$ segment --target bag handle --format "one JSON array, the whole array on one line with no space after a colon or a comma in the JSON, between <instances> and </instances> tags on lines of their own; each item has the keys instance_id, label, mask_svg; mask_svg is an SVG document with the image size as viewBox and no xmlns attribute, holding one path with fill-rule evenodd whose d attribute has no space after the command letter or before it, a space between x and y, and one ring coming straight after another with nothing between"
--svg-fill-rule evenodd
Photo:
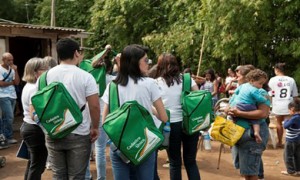
<instances>
[{"instance_id":1,"label":"bag handle","mask_svg":"<svg viewBox=\"0 0 300 180\"><path fill-rule=\"evenodd\" d=\"M40 90L47 86L48 85L47 82L47 75L48 71L47 71L43 73L42 74L39 79L38 91L39 90ZM86 104L84 104L80 109L81 113L82 112L85 110ZM46 110L46 108L48 105L50 101L49 99L49 101L45 107L45 108ZM54 91L51 95L50 99L51 99L54 93ZM43 114L42 115L41 118L43 115L45 110L41 113Z\"/></svg>"},{"instance_id":2,"label":"bag handle","mask_svg":"<svg viewBox=\"0 0 300 180\"><path fill-rule=\"evenodd\" d=\"M11 67L8 73L4 79L1 81L4 81L8 78L11 73L12 70Z\"/></svg>"},{"instance_id":3,"label":"bag handle","mask_svg":"<svg viewBox=\"0 0 300 180\"><path fill-rule=\"evenodd\" d=\"M113 81L110 83L109 90L109 112L113 112L115 110L120 106L118 89L118 85L114 82Z\"/></svg>"},{"instance_id":4,"label":"bag handle","mask_svg":"<svg viewBox=\"0 0 300 180\"><path fill-rule=\"evenodd\" d=\"M184 73L183 75L182 82L183 80L182 87L182 91L191 91L191 77L190 73Z\"/></svg>"},{"instance_id":5,"label":"bag handle","mask_svg":"<svg viewBox=\"0 0 300 180\"><path fill-rule=\"evenodd\" d=\"M43 73L42 74L39 79L38 91L39 90L40 90L47 86L47 78L46 80L47 76L48 71L47 71Z\"/></svg>"}]
</instances>

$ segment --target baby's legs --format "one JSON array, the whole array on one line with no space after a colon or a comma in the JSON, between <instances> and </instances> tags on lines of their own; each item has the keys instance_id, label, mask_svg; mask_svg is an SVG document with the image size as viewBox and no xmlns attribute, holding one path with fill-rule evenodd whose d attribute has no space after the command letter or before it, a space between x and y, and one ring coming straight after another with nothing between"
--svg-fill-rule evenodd
<instances>
[{"instance_id":1,"label":"baby's legs","mask_svg":"<svg viewBox=\"0 0 300 180\"><path fill-rule=\"evenodd\" d=\"M260 125L258 124L253 124L254 134L255 139L257 143L262 143L262 139L259 133L260 131Z\"/></svg>"}]
</instances>

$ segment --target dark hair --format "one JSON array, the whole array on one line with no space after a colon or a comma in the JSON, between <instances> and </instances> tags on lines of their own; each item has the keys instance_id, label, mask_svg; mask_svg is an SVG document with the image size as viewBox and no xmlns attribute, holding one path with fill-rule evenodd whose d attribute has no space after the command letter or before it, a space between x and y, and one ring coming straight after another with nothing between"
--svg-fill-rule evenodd
<instances>
[{"instance_id":1,"label":"dark hair","mask_svg":"<svg viewBox=\"0 0 300 180\"><path fill-rule=\"evenodd\" d=\"M288 107L289 109L294 108L295 111L298 112L300 111L300 99L299 98L295 98L292 102L289 103Z\"/></svg>"},{"instance_id":2,"label":"dark hair","mask_svg":"<svg viewBox=\"0 0 300 180\"><path fill-rule=\"evenodd\" d=\"M256 81L257 81L261 79L261 78L268 79L268 78L267 74L263 71L259 69L253 69L255 70L251 70L246 76L247 81L253 81L251 80Z\"/></svg>"},{"instance_id":3,"label":"dark hair","mask_svg":"<svg viewBox=\"0 0 300 180\"><path fill-rule=\"evenodd\" d=\"M140 59L144 57L148 51L147 47L135 44L131 45L129 45L124 48L121 54L120 63L120 68L117 76L114 82L123 86L127 86L129 76L133 79L136 84L137 82L140 78L145 77L142 73L139 67L139 63Z\"/></svg>"},{"instance_id":4,"label":"dark hair","mask_svg":"<svg viewBox=\"0 0 300 180\"><path fill-rule=\"evenodd\" d=\"M192 74L192 72L191 68L185 68L183 71L183 73L188 73Z\"/></svg>"},{"instance_id":5,"label":"dark hair","mask_svg":"<svg viewBox=\"0 0 300 180\"><path fill-rule=\"evenodd\" d=\"M285 68L284 68L286 64L284 63L276 63L274 67L276 69L283 73L285 72Z\"/></svg>"},{"instance_id":6,"label":"dark hair","mask_svg":"<svg viewBox=\"0 0 300 180\"><path fill-rule=\"evenodd\" d=\"M210 74L211 75L211 79L209 79L213 82L216 78L215 73L213 69L209 69L205 71L205 74Z\"/></svg>"},{"instance_id":7,"label":"dark hair","mask_svg":"<svg viewBox=\"0 0 300 180\"><path fill-rule=\"evenodd\" d=\"M69 59L73 59L75 51L77 50L78 51L80 50L80 46L79 45L75 40L68 38L64 38L62 39L61 39L57 42L56 47L58 58L61 62L62 61Z\"/></svg>"},{"instance_id":8,"label":"dark hair","mask_svg":"<svg viewBox=\"0 0 300 180\"><path fill-rule=\"evenodd\" d=\"M157 66L157 72L155 78L161 77L165 80L168 87L174 85L174 81L176 81L178 85L181 81L180 74L180 69L178 65L178 63L175 56L171 54L167 53L163 53L158 57Z\"/></svg>"},{"instance_id":9,"label":"dark hair","mask_svg":"<svg viewBox=\"0 0 300 180\"><path fill-rule=\"evenodd\" d=\"M113 65L111 60L107 57L104 58L104 63L106 68L106 72L107 74L111 74L113 69Z\"/></svg>"}]
</instances>

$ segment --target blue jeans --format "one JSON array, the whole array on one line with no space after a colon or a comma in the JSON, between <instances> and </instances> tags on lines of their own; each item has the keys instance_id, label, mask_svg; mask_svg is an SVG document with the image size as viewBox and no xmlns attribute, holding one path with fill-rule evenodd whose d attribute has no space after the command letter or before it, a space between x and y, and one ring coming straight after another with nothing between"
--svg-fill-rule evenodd
<instances>
[{"instance_id":1,"label":"blue jeans","mask_svg":"<svg viewBox=\"0 0 300 180\"><path fill-rule=\"evenodd\" d=\"M260 124L260 135L262 138L262 143L256 143L255 139L251 136L251 128L247 129L241 138L237 143L232 149L233 162L235 167L235 168L240 169L240 174L242 175L255 176L263 177L263 171L262 154L265 149L266 149L266 145L268 140L269 133L268 135L268 129L267 124L264 122Z\"/></svg>"},{"instance_id":2,"label":"blue jeans","mask_svg":"<svg viewBox=\"0 0 300 180\"><path fill-rule=\"evenodd\" d=\"M287 170L288 173L290 174L294 173L298 171L299 173L300 169L300 141L292 142L286 141L284 151L284 159Z\"/></svg>"},{"instance_id":3,"label":"blue jeans","mask_svg":"<svg viewBox=\"0 0 300 180\"><path fill-rule=\"evenodd\" d=\"M102 126L100 124L99 128L99 133L100 131L99 137L96 141L95 143L96 159L97 178L97 180L105 180L106 178L106 156L105 152L106 148L106 144L108 139L106 134ZM101 124L103 123L99 123Z\"/></svg>"},{"instance_id":4,"label":"blue jeans","mask_svg":"<svg viewBox=\"0 0 300 180\"><path fill-rule=\"evenodd\" d=\"M13 137L13 126L14 114L14 110L16 102L16 100L8 97L4 97L6 98L0 98L0 107L2 111L2 120L0 116L0 134L4 134L4 136L8 139L12 139Z\"/></svg>"},{"instance_id":5,"label":"blue jeans","mask_svg":"<svg viewBox=\"0 0 300 180\"><path fill-rule=\"evenodd\" d=\"M133 172L136 176L137 177L133 179L142 180L153 180L154 176L155 156L155 152L149 155L148 159L139 165L136 166L131 163L127 164L123 162L119 156L118 157L117 153L110 150L110 157L112 165L114 180L129 180L134 178L130 176Z\"/></svg>"},{"instance_id":6,"label":"blue jeans","mask_svg":"<svg viewBox=\"0 0 300 180\"><path fill-rule=\"evenodd\" d=\"M45 136L42 130L38 125L30 124L24 122L20 129L20 133L22 138L26 144L29 152L30 154L30 159L28 162L28 166L27 166L24 179L27 180L35 179L36 180L40 180L43 172L44 172L48 154L45 143Z\"/></svg>"},{"instance_id":7,"label":"blue jeans","mask_svg":"<svg viewBox=\"0 0 300 180\"><path fill-rule=\"evenodd\" d=\"M191 180L197 180L201 179L199 171L196 163L197 145L199 138L199 133L196 133L192 135L188 135L183 132L182 126L182 122L177 122L175 123L171 123L171 130L170 134L169 147L168 152L169 150L170 172L170 179L173 180L180 180L182 179L181 168L181 163L182 165L181 158L181 142L183 146L183 159L186 171L187 171L188 179Z\"/></svg>"},{"instance_id":8,"label":"blue jeans","mask_svg":"<svg viewBox=\"0 0 300 180\"><path fill-rule=\"evenodd\" d=\"M48 154L52 161L53 180L81 179L85 178L86 171L90 157L91 147L90 135L84 135L84 136L71 133L65 137L61 139L52 139L47 136L46 139L46 143L48 150Z\"/></svg>"}]
</instances>

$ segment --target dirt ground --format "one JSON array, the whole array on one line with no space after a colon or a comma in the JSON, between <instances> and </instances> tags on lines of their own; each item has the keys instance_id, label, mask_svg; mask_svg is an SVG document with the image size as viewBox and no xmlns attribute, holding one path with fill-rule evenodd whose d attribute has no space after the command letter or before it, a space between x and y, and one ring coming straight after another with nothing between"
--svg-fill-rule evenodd
<instances>
[{"instance_id":1,"label":"dirt ground","mask_svg":"<svg viewBox=\"0 0 300 180\"><path fill-rule=\"evenodd\" d=\"M213 141L212 144L212 151L198 150L197 159L198 168L199 168L202 180L215 180L219 179L226 180L239 179L243 179L239 175L239 171L234 169L231 161L231 157L230 148L226 146L225 151L222 152L221 157L220 167L221 168L217 169L217 164L218 160L220 143ZM0 180L19 180L23 179L27 161L16 157L16 153L19 147L19 143L12 146L8 149L0 150L0 156L5 156L7 160L6 166L0 169ZM264 152L263 157L265 172L265 180L293 180L300 179L299 177L294 177L282 175L280 173L281 170L285 170L283 159L283 149L273 149L270 145L267 150ZM158 172L161 180L165 180L169 179L169 169L162 166L165 162L167 156L165 151L160 151L158 157ZM113 180L112 174L111 161L110 163L107 147L107 180ZM21 117L20 120L15 120L14 128L15 130L15 138L19 139L20 143L19 131L18 130L20 126L21 122ZM52 175L51 170L45 170L42 179L46 180L51 179ZM96 172L95 161L91 161L91 172L95 180L96 178ZM186 180L187 178L186 173L184 167L182 167L182 171L183 179Z\"/></svg>"}]
</instances>

